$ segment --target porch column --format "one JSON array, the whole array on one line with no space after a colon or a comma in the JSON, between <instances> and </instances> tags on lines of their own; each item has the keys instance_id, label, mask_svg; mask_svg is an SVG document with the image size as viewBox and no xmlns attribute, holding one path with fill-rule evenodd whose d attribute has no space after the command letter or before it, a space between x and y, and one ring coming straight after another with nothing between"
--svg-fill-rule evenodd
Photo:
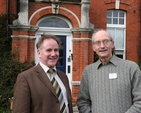
<instances>
[{"instance_id":1,"label":"porch column","mask_svg":"<svg viewBox=\"0 0 141 113\"><path fill-rule=\"evenodd\" d=\"M74 29L72 30L73 34L73 68L72 83L72 96L75 102L77 100L79 87L80 86L80 82L82 75L82 73L84 69L84 68L90 63L88 62L93 60L93 56L94 55L89 53L90 50L93 54L90 44L91 46L91 35L92 29L84 29L80 28L82 29ZM92 55L92 56L91 56L88 55Z\"/></svg>"}]
</instances>

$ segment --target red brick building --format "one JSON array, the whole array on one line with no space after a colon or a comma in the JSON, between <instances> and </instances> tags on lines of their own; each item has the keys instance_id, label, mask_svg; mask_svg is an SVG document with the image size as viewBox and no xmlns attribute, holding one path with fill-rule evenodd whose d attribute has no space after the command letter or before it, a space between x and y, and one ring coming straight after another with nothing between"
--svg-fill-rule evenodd
<instances>
[{"instance_id":1,"label":"red brick building","mask_svg":"<svg viewBox=\"0 0 141 113\"><path fill-rule=\"evenodd\" d=\"M92 33L98 29L107 29L111 34L114 39L115 43L115 54L124 59L134 60L137 63L141 63L141 0L62 0L58 3L54 3L55 0L1 0L0 8L1 7L0 13L7 13L18 14L18 19L14 20L12 25L9 25L12 30L12 36L11 34L12 42L12 51L19 51L20 59L21 62L28 60L35 62L37 64L39 60L37 56L35 45L40 36L44 33L48 33L56 35L63 41L62 46L60 50L60 58L57 67L62 70L66 73L70 81L70 85L72 90L72 95L74 99L77 99L77 95L79 87L82 72L85 67L89 64L94 62L94 53L91 48L91 37Z\"/></svg>"}]
</instances>

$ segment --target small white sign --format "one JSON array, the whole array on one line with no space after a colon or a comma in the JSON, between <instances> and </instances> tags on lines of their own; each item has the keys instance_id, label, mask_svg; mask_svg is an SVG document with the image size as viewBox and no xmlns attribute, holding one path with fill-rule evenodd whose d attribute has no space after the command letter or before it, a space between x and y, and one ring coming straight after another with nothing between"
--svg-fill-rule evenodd
<instances>
[{"instance_id":1,"label":"small white sign","mask_svg":"<svg viewBox=\"0 0 141 113\"><path fill-rule=\"evenodd\" d=\"M116 79L117 77L117 73L109 73L109 79Z\"/></svg>"}]
</instances>

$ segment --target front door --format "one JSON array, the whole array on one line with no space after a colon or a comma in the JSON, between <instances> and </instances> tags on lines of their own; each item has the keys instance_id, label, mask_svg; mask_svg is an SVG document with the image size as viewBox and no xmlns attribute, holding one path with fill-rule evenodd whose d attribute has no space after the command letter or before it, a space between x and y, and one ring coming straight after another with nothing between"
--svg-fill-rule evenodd
<instances>
[{"instance_id":1,"label":"front door","mask_svg":"<svg viewBox=\"0 0 141 113\"><path fill-rule=\"evenodd\" d=\"M56 66L56 68L64 72L65 74L66 72L66 36L57 36L61 41L60 49L59 50L59 54L60 54L58 62Z\"/></svg>"}]
</instances>

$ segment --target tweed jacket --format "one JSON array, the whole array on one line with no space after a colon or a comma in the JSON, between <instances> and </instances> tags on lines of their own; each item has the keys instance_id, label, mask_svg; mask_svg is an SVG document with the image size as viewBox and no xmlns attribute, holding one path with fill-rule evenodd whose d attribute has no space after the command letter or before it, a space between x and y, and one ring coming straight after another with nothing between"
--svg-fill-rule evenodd
<instances>
[{"instance_id":1,"label":"tweed jacket","mask_svg":"<svg viewBox=\"0 0 141 113\"><path fill-rule=\"evenodd\" d=\"M18 75L17 80L14 87L14 96L13 109L13 113L60 113L59 106L59 101L56 94L54 89L51 83L46 74L40 65L39 63L38 65L30 69L23 72ZM68 100L69 113L73 113L72 108L71 93L67 76L61 71L57 70L57 73L58 75L62 81L65 87L67 92Z\"/></svg>"}]
</instances>

